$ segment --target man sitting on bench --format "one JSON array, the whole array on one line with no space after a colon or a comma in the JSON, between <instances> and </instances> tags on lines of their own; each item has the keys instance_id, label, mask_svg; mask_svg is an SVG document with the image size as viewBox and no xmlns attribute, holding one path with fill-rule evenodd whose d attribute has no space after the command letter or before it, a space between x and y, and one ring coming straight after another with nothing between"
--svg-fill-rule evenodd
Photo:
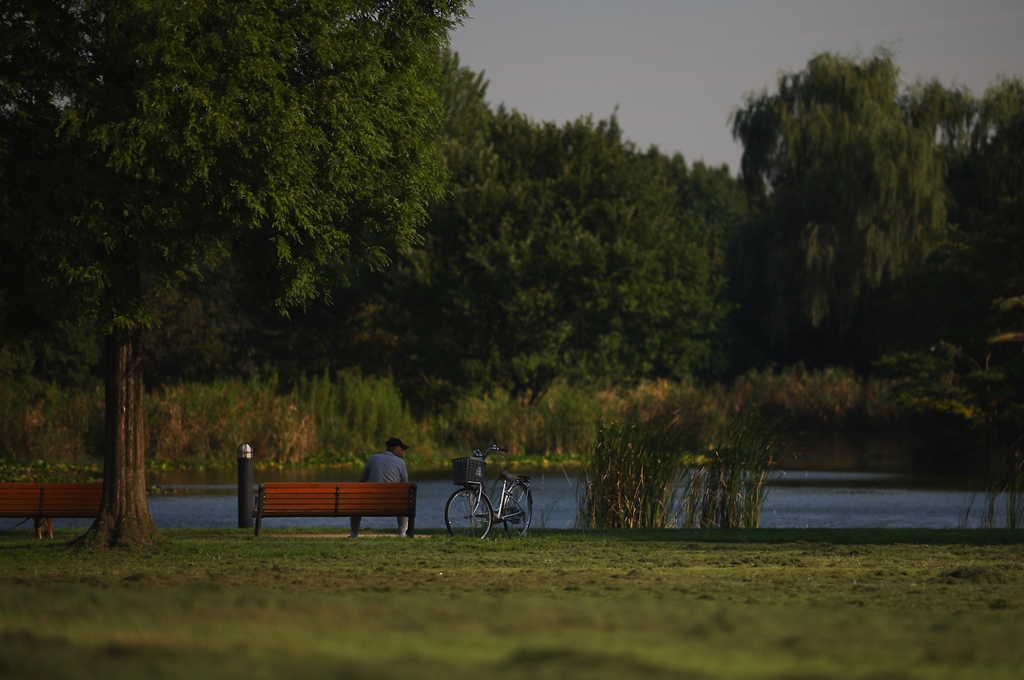
<instances>
[{"instance_id":1,"label":"man sitting on bench","mask_svg":"<svg viewBox=\"0 0 1024 680\"><path fill-rule=\"evenodd\" d=\"M370 457L363 469L359 482L401 482L408 483L409 479L405 463L403 459L404 451L410 447L404 444L400 438L390 438L385 444L386 450ZM361 520L360 516L350 516L351 538L358 537ZM408 517L397 517L399 536L405 537L408 529Z\"/></svg>"}]
</instances>

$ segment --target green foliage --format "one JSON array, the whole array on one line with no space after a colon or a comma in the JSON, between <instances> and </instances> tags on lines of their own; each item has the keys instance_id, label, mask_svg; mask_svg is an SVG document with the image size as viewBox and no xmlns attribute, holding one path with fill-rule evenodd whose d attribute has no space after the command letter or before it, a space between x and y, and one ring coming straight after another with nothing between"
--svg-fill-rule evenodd
<instances>
[{"instance_id":1,"label":"green foliage","mask_svg":"<svg viewBox=\"0 0 1024 680\"><path fill-rule=\"evenodd\" d=\"M748 95L745 106L733 114L733 135L743 143L742 177L753 200L761 207L761 219L750 225L738 254L737 270L749 272L744 302L764 301L764 325L777 343L803 323L817 329L828 323L841 336L846 334L862 305L885 284L898 280L919 265L944 232L946 214L943 164L935 152L933 131L915 125L899 92L898 71L887 51L879 50L869 59L848 58L828 53L814 57L803 71L780 75L777 94L762 92Z\"/></svg>"},{"instance_id":2,"label":"green foliage","mask_svg":"<svg viewBox=\"0 0 1024 680\"><path fill-rule=\"evenodd\" d=\"M883 372L898 378L896 385L896 399L907 410L920 413L933 413L962 420L969 426L976 426L986 418L986 409L980 402L965 377L979 369L978 364L956 347L947 343L940 343L926 352L905 352L888 355L879 360L876 365Z\"/></svg>"},{"instance_id":3,"label":"green foliage","mask_svg":"<svg viewBox=\"0 0 1024 680\"><path fill-rule=\"evenodd\" d=\"M262 372L256 367L269 365L266 348L268 338L276 339L280 334L266 319L279 316L273 311L260 312L253 304L243 305L244 285L235 279L230 263L224 263L214 271L204 270L201 280L186 280L154 291L147 301L154 316L154 325L145 331L142 338L144 348L143 367L147 388L170 383L208 381L218 378L255 376Z\"/></svg>"},{"instance_id":4,"label":"green foliage","mask_svg":"<svg viewBox=\"0 0 1024 680\"><path fill-rule=\"evenodd\" d=\"M386 263L385 244L408 242L425 215L424 202L439 193L441 175L427 136L442 120L434 82L437 48L461 11L459 3L339 1L300 6L278 1L240 9L235 3L94 3L80 12L70 3L11 3L2 17L5 53L12 54L0 76L2 103L0 174L5 188L2 223L24 255L46 263L52 285L69 286L108 325L120 319L132 325L146 318L138 275L148 275L157 285L197 273L197 266L234 251L266 298L283 307L302 302L345 274L337 267L363 261L378 267Z\"/></svg>"},{"instance_id":5,"label":"green foliage","mask_svg":"<svg viewBox=\"0 0 1024 680\"><path fill-rule=\"evenodd\" d=\"M704 225L714 236L715 245L721 247L734 237L735 233L749 218L747 199L743 184L731 175L727 165L715 167L705 165L701 160L688 167L683 156L677 153L670 157L664 156L653 146L644 156L646 161L666 172L676 190L677 211L683 224Z\"/></svg>"},{"instance_id":6,"label":"green foliage","mask_svg":"<svg viewBox=\"0 0 1024 680\"><path fill-rule=\"evenodd\" d=\"M933 256L911 290L913 303L932 313L920 316L915 333L898 351L890 351L876 365L898 381L897 398L909 408L925 417L940 446L951 444L996 463L1020 451L1024 427L1024 306L1024 164L1024 85L1019 80L999 80L978 100L964 90L947 92L934 82L918 93L913 109L937 130L944 141L943 151L950 163L950 187L955 199L958 228Z\"/></svg>"},{"instance_id":7,"label":"green foliage","mask_svg":"<svg viewBox=\"0 0 1024 680\"><path fill-rule=\"evenodd\" d=\"M426 258L425 250L393 255L410 271L364 272L347 287L336 285L329 289L330 302L313 301L283 320L260 308L247 292L242 268L231 261L199 268L203 279L187 279L166 287L146 284L146 302L155 324L144 333L146 385L229 377L249 377L274 372L290 383L299 377L353 367L374 375L393 375L420 412L464 393L480 393L477 370L460 370L462 338L438 337L451 329L427 325L434 310L443 310L468 296L474 305L480 298L469 285L476 281L446 273L433 274L440 284L415 278L428 266L416 264ZM720 291L724 285L720 278L721 257L715 244L741 219L744 197L737 181L729 176L726 168L710 168L698 162L689 168L679 154L669 159L652 150L643 154L620 152L660 181L657 196L662 213L673 210L678 222L706 235L709 265L716 277L707 285ZM444 138L436 141L437 154L455 175L457 192L461 182L477 182L479 166L494 155L491 130L495 115L486 104L484 76L459 66L456 54L443 54L441 91L449 109ZM721 373L724 354L716 330L700 340L703 358L696 366ZM443 264L465 256L467 246L446 231L445 249L437 255ZM529 273L538 275L541 264L550 269L545 275L560 276L558 263L523 244L527 257L545 261L533 264ZM480 359L466 358L470 366L500 364L495 370L513 372L501 354ZM499 249L501 239L487 235L485 223L474 227L490 242L471 247L478 254ZM572 297L574 281L559 282L556 295ZM583 369L578 366L558 379L577 380ZM512 281L498 292L509 295L517 281ZM645 298L632 292L623 304ZM437 370L443 360L452 364L449 371ZM414 320L419 327L415 336L409 332ZM454 288L451 297L433 297ZM634 323L621 315L614 323Z\"/></svg>"},{"instance_id":8,"label":"green foliage","mask_svg":"<svg viewBox=\"0 0 1024 680\"><path fill-rule=\"evenodd\" d=\"M453 115L440 153L455 181L449 199L432 207L430 227L422 244L402 256L387 281L377 313L394 335L390 365L412 398L443 402L459 392L504 388L515 396L539 397L556 378L602 380L682 375L708 359L711 336L723 315L722 286L712 259L714 240L704 224L679 220L676 194L664 165L650 162L623 140L616 119L596 122L586 117L563 125L536 123L516 112L486 108L483 80L449 56L444 92Z\"/></svg>"}]
</instances>

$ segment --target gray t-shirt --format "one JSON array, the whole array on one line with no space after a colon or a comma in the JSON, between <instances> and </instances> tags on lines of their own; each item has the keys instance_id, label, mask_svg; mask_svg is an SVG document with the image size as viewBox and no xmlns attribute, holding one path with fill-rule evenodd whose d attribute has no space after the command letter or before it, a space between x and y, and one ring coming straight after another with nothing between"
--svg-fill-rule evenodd
<instances>
[{"instance_id":1,"label":"gray t-shirt","mask_svg":"<svg viewBox=\"0 0 1024 680\"><path fill-rule=\"evenodd\" d=\"M359 480L361 482L408 482L409 478L404 460L388 451L372 455L365 465Z\"/></svg>"}]
</instances>

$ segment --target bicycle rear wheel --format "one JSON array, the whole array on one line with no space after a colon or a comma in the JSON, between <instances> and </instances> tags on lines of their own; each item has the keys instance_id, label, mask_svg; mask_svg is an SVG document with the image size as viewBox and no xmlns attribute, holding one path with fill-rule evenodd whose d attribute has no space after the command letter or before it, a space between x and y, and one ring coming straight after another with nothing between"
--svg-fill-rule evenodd
<instances>
[{"instance_id":1,"label":"bicycle rear wheel","mask_svg":"<svg viewBox=\"0 0 1024 680\"><path fill-rule=\"evenodd\" d=\"M502 518L506 532L511 536L522 536L528 531L532 518L532 495L528 486L521 484L514 484L509 491Z\"/></svg>"},{"instance_id":2,"label":"bicycle rear wheel","mask_svg":"<svg viewBox=\"0 0 1024 680\"><path fill-rule=\"evenodd\" d=\"M451 535L461 535L482 538L486 537L491 528L493 513L492 504L480 487L457 489L449 498L445 507L445 520L448 531Z\"/></svg>"}]
</instances>

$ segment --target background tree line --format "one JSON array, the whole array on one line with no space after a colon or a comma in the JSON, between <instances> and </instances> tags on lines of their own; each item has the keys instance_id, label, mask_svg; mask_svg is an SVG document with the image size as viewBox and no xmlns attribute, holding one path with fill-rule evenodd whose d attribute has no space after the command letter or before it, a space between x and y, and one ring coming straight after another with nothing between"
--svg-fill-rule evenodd
<instances>
[{"instance_id":1,"label":"background tree line","mask_svg":"<svg viewBox=\"0 0 1024 680\"><path fill-rule=\"evenodd\" d=\"M892 55L881 49L868 57L818 54L801 71L783 74L774 89L748 95L732 116L733 133L745 148L739 175L650 149L640 150L623 137L614 115L600 121L586 116L559 126L487 103L485 78L443 52L439 93L447 113L433 150L448 174L447 191L428 206L428 220L415 239L380 245L381 269L358 263L325 283L326 299L307 300L283 319L244 283L263 274L227 259L200 268L203 276L148 290L157 320L145 332L143 366L149 386L230 376L279 376L284 387L303 376L348 369L391 378L417 413L439 412L456 401L501 390L529 403L559 382L596 388L656 379L728 382L749 370L800 363L812 368L841 366L894 379L900 403L952 448L993 451L1018 449L1024 420L1021 398L1024 289L1020 263L1024 232L1024 89L1019 79L998 79L982 97L935 81L904 86ZM90 379L99 361L96 326L40 316L36 306L7 294L2 303L4 372L68 384Z\"/></svg>"},{"instance_id":2,"label":"background tree line","mask_svg":"<svg viewBox=\"0 0 1024 680\"><path fill-rule=\"evenodd\" d=\"M780 76L777 92L751 94L733 117L734 135L744 143L741 177L753 208L740 236L731 243L734 299L739 303L741 323L777 360L846 365L893 378L899 403L922 420L930 445L953 452L979 452L1019 460L1024 424L1022 405L1022 286L1020 256L1024 241L1024 87L1019 79L998 78L982 97L932 81L902 88L891 53L880 49L867 58L822 54L811 60L805 70Z\"/></svg>"}]
</instances>

